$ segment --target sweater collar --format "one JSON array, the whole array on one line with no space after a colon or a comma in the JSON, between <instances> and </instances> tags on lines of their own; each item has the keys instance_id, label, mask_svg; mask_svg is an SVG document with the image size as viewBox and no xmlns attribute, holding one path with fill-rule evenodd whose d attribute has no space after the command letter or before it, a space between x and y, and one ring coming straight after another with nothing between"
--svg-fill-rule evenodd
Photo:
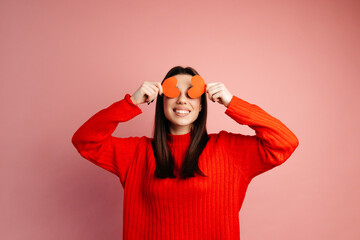
<instances>
[{"instance_id":1,"label":"sweater collar","mask_svg":"<svg viewBox=\"0 0 360 240\"><path fill-rule=\"evenodd\" d=\"M190 132L185 134L177 135L176 135L169 133L167 133L167 142L172 145L189 145L191 140L191 137L193 133L193 131Z\"/></svg>"}]
</instances>

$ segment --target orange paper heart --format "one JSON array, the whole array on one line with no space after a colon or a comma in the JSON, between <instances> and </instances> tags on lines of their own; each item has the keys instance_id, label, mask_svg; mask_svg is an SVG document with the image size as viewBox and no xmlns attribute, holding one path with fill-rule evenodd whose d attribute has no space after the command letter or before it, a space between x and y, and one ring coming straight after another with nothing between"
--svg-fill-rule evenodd
<instances>
[{"instance_id":1,"label":"orange paper heart","mask_svg":"<svg viewBox=\"0 0 360 240\"><path fill-rule=\"evenodd\" d=\"M164 95L165 95L170 98L173 98L179 96L180 92L178 88L176 87L177 81L178 80L174 77L169 77L163 82L162 86Z\"/></svg>"},{"instance_id":2,"label":"orange paper heart","mask_svg":"<svg viewBox=\"0 0 360 240\"><path fill-rule=\"evenodd\" d=\"M188 95L192 98L197 98L201 96L205 91L206 90L206 86L204 81L202 77L198 75L194 75L191 80L193 87L191 87L188 91ZM164 95L165 95L170 98L174 98L180 95L180 90L176 87L177 81L178 80L174 77L170 77L166 79L165 80L162 85Z\"/></svg>"},{"instance_id":3,"label":"orange paper heart","mask_svg":"<svg viewBox=\"0 0 360 240\"><path fill-rule=\"evenodd\" d=\"M193 85L193 87L188 90L188 95L192 98L197 98L201 96L205 91L205 83L202 77L198 75L196 75L192 77L191 81Z\"/></svg>"}]
</instances>

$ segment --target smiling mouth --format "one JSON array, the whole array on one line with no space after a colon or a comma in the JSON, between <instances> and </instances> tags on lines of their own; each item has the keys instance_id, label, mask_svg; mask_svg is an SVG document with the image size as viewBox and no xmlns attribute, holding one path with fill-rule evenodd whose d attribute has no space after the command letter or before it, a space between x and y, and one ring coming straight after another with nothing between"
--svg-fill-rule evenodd
<instances>
[{"instance_id":1,"label":"smiling mouth","mask_svg":"<svg viewBox=\"0 0 360 240\"><path fill-rule=\"evenodd\" d=\"M175 114L178 116L187 116L190 112L191 111L185 110L174 110Z\"/></svg>"}]
</instances>

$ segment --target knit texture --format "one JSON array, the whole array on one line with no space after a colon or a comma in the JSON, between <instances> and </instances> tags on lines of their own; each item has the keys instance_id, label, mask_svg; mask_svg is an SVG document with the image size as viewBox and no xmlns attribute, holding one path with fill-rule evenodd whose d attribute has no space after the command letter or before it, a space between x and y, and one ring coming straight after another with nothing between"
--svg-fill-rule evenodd
<instances>
[{"instance_id":1,"label":"knit texture","mask_svg":"<svg viewBox=\"0 0 360 240\"><path fill-rule=\"evenodd\" d=\"M151 138L145 136L121 138L111 136L120 122L128 121L143 112L131 100L127 93L123 99L96 113L77 130L72 138L72 142L82 157L107 170L118 176L124 190L123 221L123 240L157 240L161 239L182 240L197 240L210 239L225 240L229 239L234 240L240 239L239 212L243 202L248 185L254 177L281 164L289 158L299 144L297 137L281 122L267 113L258 106L247 102L234 95L225 112L230 117L240 124L245 124L255 130L256 135L244 135L223 130L218 133L209 133L209 140L199 159L199 167L207 177L195 174L196 177L183 180L177 178L158 179L154 175L156 165L151 143ZM168 145L175 162L174 173L178 176L190 141L191 133L180 135L168 134Z\"/></svg>"}]
</instances>

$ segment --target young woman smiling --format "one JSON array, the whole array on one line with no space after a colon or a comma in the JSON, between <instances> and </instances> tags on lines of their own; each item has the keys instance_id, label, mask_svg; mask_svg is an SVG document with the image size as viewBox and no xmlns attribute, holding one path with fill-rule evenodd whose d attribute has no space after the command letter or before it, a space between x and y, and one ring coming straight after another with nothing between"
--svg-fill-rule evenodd
<instances>
[{"instance_id":1,"label":"young woman smiling","mask_svg":"<svg viewBox=\"0 0 360 240\"><path fill-rule=\"evenodd\" d=\"M72 137L72 143L83 157L118 176L124 190L123 229L123 239L235 239L240 239L239 213L249 183L256 176L284 163L299 145L297 138L283 123L266 112L259 107L231 94L222 82L207 83L203 94L197 98L189 94L194 87L194 76L199 76L198 72L190 67L176 66L168 72L162 82L144 82L132 95L128 94L121 100L98 112L82 125ZM152 139L146 136L121 138L111 136L118 124L130 120L142 112L138 105L152 102L156 99L154 133ZM207 109L207 98L214 102L224 105L226 114L240 124L245 124L255 130L256 135L252 136L224 131L208 134L206 129ZM172 77L175 81L177 96L164 95L164 81Z\"/></svg>"}]
</instances>

